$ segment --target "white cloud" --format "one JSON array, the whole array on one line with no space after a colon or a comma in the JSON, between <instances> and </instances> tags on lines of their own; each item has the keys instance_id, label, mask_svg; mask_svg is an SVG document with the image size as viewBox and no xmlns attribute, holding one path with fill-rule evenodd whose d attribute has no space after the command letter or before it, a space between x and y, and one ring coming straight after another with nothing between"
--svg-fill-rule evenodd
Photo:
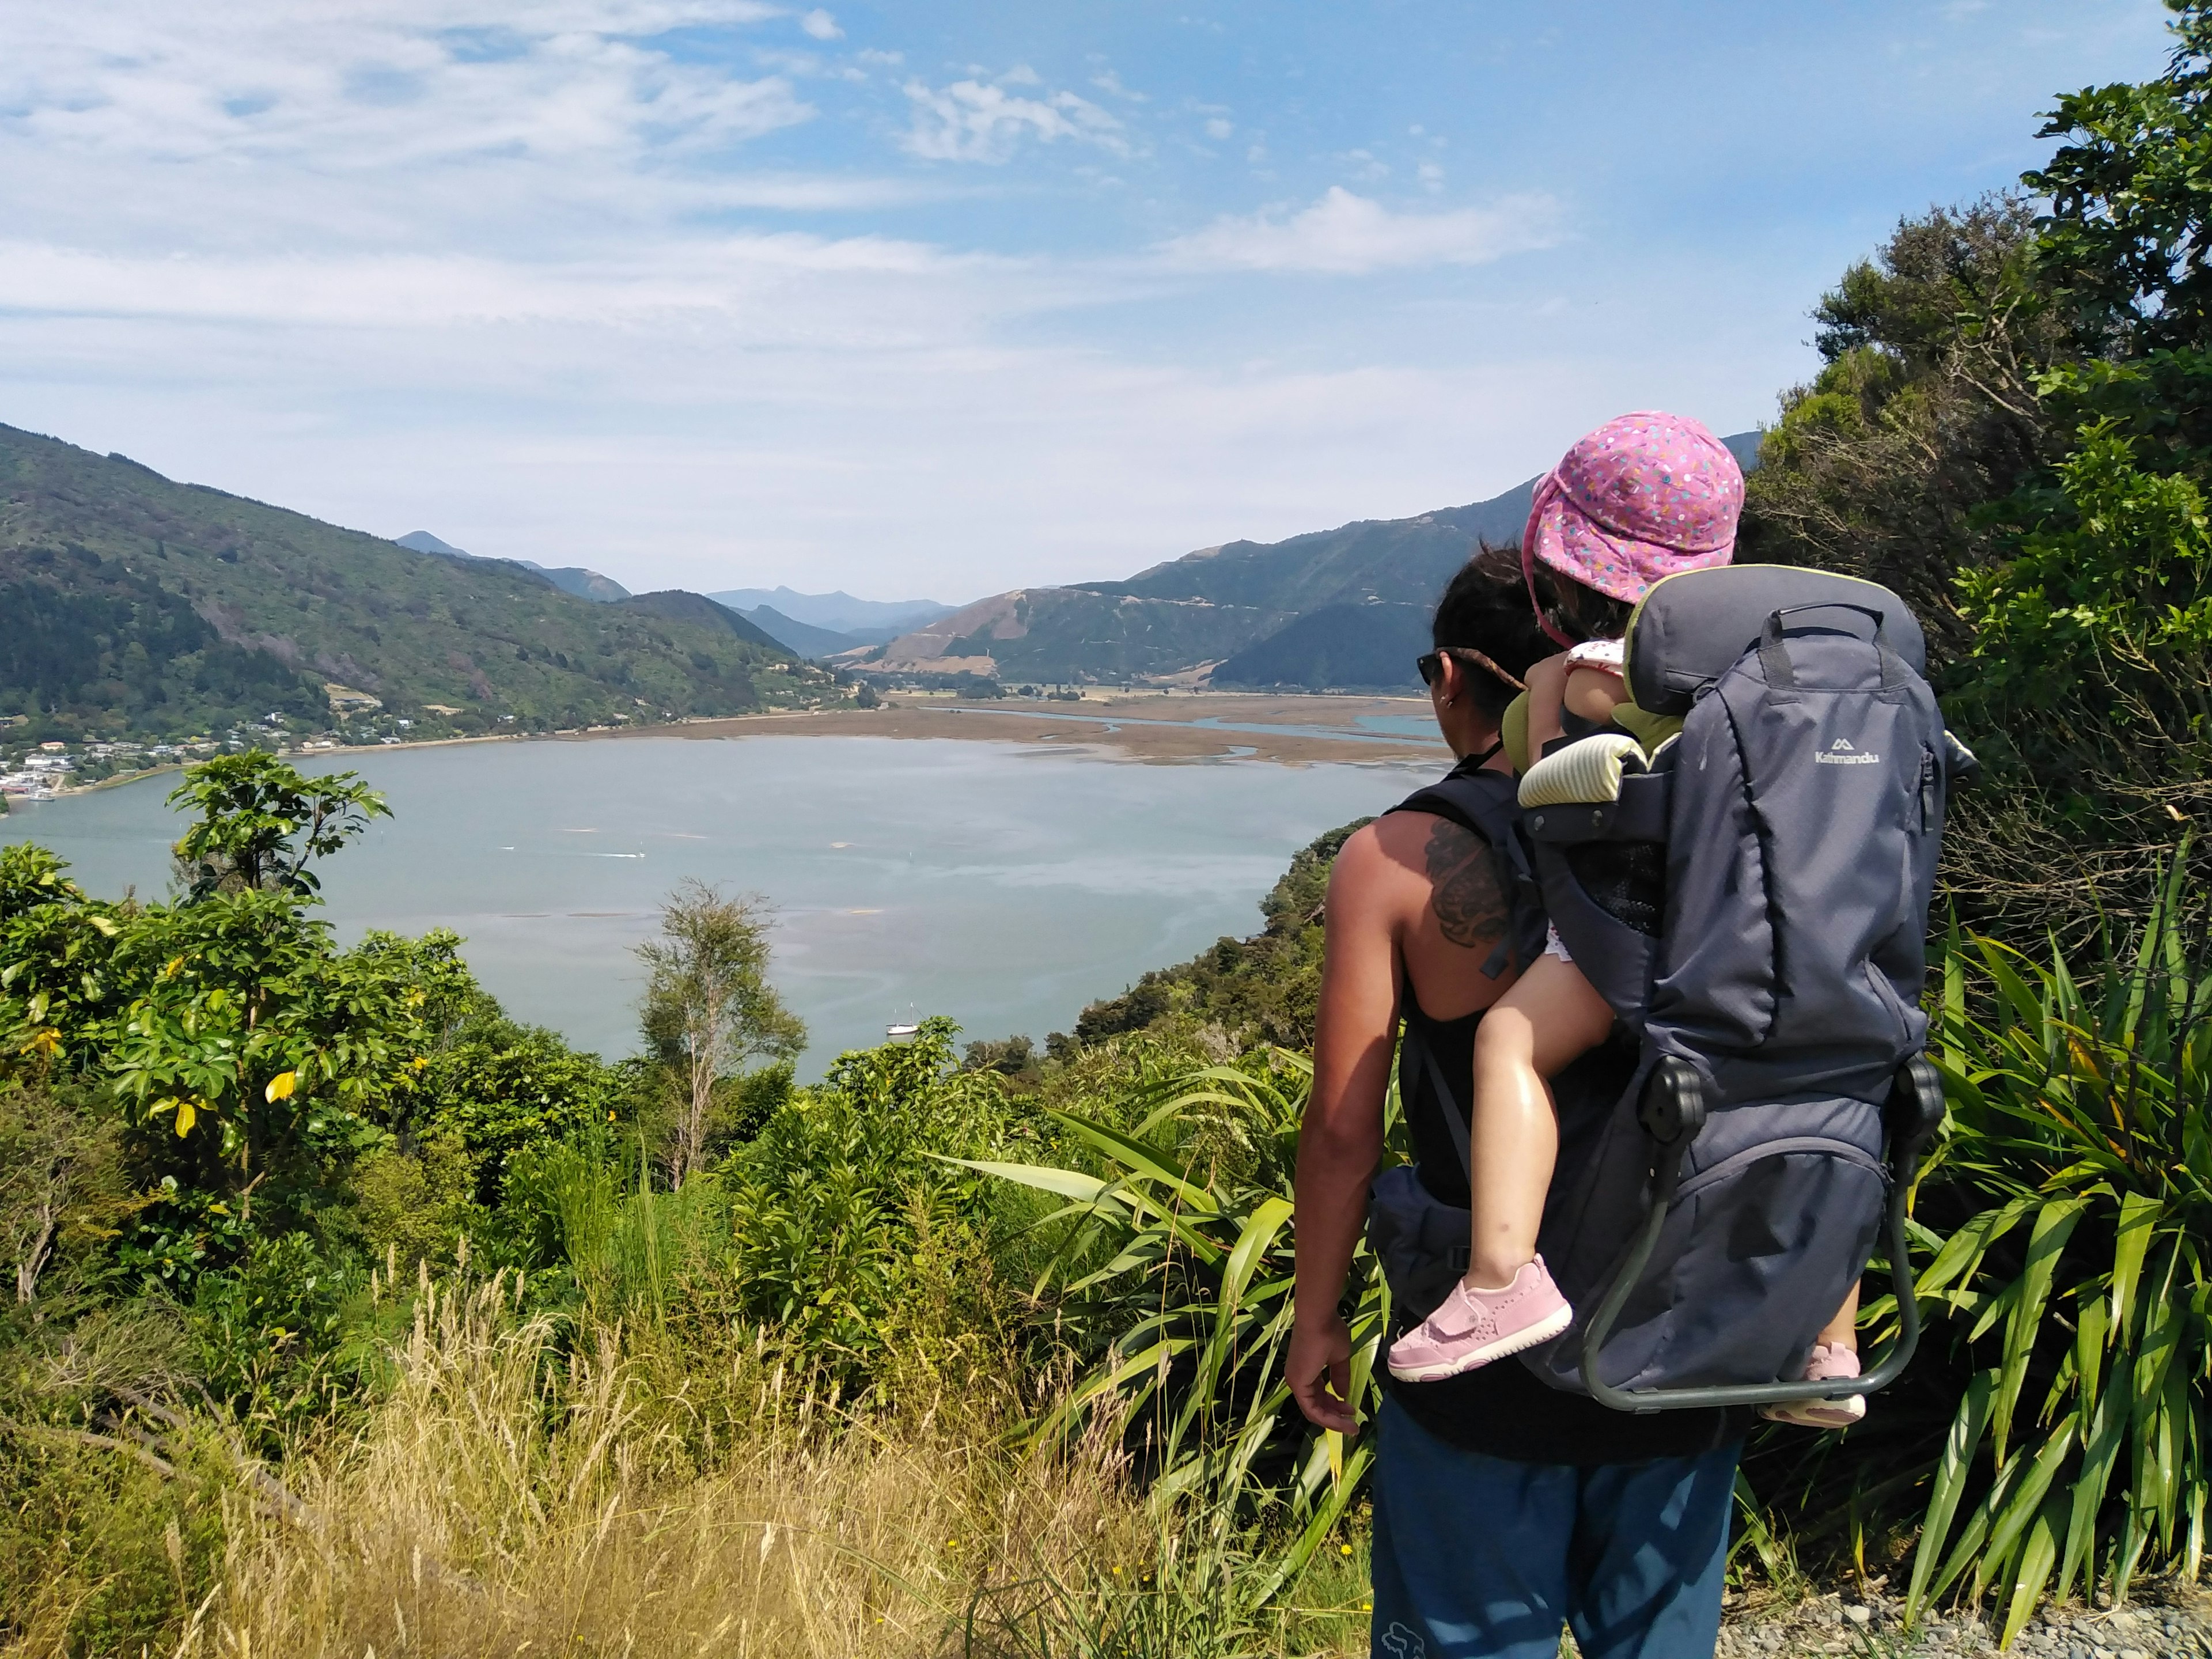
<instances>
[{"instance_id":1,"label":"white cloud","mask_svg":"<svg viewBox=\"0 0 2212 1659\"><path fill-rule=\"evenodd\" d=\"M1092 78L1091 84L1112 95L1132 102L1143 103L1149 101L1148 94L1133 90L1122 82L1115 71L1109 68Z\"/></svg>"},{"instance_id":2,"label":"white cloud","mask_svg":"<svg viewBox=\"0 0 2212 1659\"><path fill-rule=\"evenodd\" d=\"M1130 153L1121 122L1103 109L1066 90L1042 100L1010 94L1003 86L966 78L939 89L910 79L903 88L913 106L911 126L901 142L909 153L924 159L999 164L1009 161L1024 138L1049 143L1067 139L1094 144L1121 155Z\"/></svg>"},{"instance_id":3,"label":"white cloud","mask_svg":"<svg viewBox=\"0 0 2212 1659\"><path fill-rule=\"evenodd\" d=\"M1012 197L1000 174L851 161L848 144L891 118L920 155L988 162L1050 144L1086 176L1044 204L1102 202L1095 162L1127 175L1136 212L1166 197L1158 176L1114 159L1142 150L1154 111L1184 135L1216 117L1262 162L1266 106L1095 102L1050 83L984 71L896 72L865 92L769 73L756 51L799 33L806 0L553 0L520 9L478 0L250 0L182 9L169 0L14 9L0 72L0 420L135 455L165 471L375 530L429 528L478 550L605 568L634 587L771 583L965 597L1018 583L1121 574L1193 545L1477 499L1537 469L1575 432L1623 406L1714 407L1723 377L1765 391L1802 375L1786 318L1774 363L1638 321L1593 344L1583 294L1571 318L1532 320L1519 269L1400 306L1386 284L1350 339L1334 326L1369 291L1288 284L1290 312L1251 319L1244 281L1193 281L1193 271L1375 270L1484 259L1548 236L1556 215L1540 200L1454 214L1339 192L1217 222L1144 256L1115 255L1110 203L1082 228L1090 258L984 254L1003 212L863 218L775 234L773 216ZM1133 330L1127 301L1166 295L1175 332ZM1694 307L1641 280L1626 291L1662 320ZM877 74L896 51L823 53ZM1692 367L1655 373L1656 340ZM813 123L801 89L842 118ZM1076 307L1118 302L1098 327Z\"/></svg>"},{"instance_id":4,"label":"white cloud","mask_svg":"<svg viewBox=\"0 0 2212 1659\"><path fill-rule=\"evenodd\" d=\"M50 246L0 243L0 312L33 317L236 323L259 326L416 331L465 325L556 323L665 330L684 317L714 326L724 338L775 342L800 329L819 341L885 343L915 337L898 319L932 316L933 329L953 328L957 290L991 271L1018 272L1016 263L945 254L925 245L872 236L833 239L787 234L741 235L639 247L622 257L557 264L528 263L455 254L254 257L118 256ZM881 289L872 296L855 293L856 284Z\"/></svg>"},{"instance_id":5,"label":"white cloud","mask_svg":"<svg viewBox=\"0 0 2212 1659\"><path fill-rule=\"evenodd\" d=\"M1556 235L1557 209L1548 198L1535 195L1505 198L1493 207L1429 213L1396 213L1375 201L1334 185L1317 203L1287 216L1267 212L1248 217L1224 217L1197 232L1160 245L1156 253L1170 264L1185 269L1315 271L1355 275L1390 268L1475 264L1548 245Z\"/></svg>"},{"instance_id":6,"label":"white cloud","mask_svg":"<svg viewBox=\"0 0 2212 1659\"><path fill-rule=\"evenodd\" d=\"M1234 130L1233 124L1226 118L1216 117L1207 119L1205 125L1205 130L1208 137L1217 141L1225 141L1232 136Z\"/></svg>"},{"instance_id":7,"label":"white cloud","mask_svg":"<svg viewBox=\"0 0 2212 1659\"><path fill-rule=\"evenodd\" d=\"M844 32L827 9L817 8L805 12L799 20L799 25L804 33L816 40L828 41L842 38Z\"/></svg>"},{"instance_id":8,"label":"white cloud","mask_svg":"<svg viewBox=\"0 0 2212 1659\"><path fill-rule=\"evenodd\" d=\"M217 162L246 169L300 165L335 182L416 167L530 160L566 162L735 144L807 119L813 113L780 76L750 80L714 64L686 62L642 41L659 29L732 27L773 14L767 6L716 0L562 0L509 19L416 0L345 0L311 8L245 4L190 13L143 1L104 8L67 9L18 33L0 64L0 173L24 176L21 156L37 155L43 170L67 156L167 165Z\"/></svg>"}]
</instances>

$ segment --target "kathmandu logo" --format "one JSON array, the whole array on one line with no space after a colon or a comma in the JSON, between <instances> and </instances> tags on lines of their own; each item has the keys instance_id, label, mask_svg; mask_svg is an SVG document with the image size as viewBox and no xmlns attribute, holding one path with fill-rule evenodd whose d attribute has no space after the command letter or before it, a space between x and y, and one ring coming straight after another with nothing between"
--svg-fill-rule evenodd
<instances>
[{"instance_id":1,"label":"kathmandu logo","mask_svg":"<svg viewBox=\"0 0 2212 1659\"><path fill-rule=\"evenodd\" d=\"M1872 765L1880 763L1881 757L1878 753L1856 750L1848 740L1839 738L1833 741L1828 752L1816 753L1814 758L1817 763L1837 765Z\"/></svg>"}]
</instances>

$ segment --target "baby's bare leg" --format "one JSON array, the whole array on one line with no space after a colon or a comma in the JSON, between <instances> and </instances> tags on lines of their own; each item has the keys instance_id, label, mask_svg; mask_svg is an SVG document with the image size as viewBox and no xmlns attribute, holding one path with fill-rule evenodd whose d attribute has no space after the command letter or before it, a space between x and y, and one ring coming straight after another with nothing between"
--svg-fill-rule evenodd
<instances>
[{"instance_id":1,"label":"baby's bare leg","mask_svg":"<svg viewBox=\"0 0 2212 1659\"><path fill-rule=\"evenodd\" d=\"M1840 1308L1815 1339L1817 1344L1844 1347L1856 1352L1856 1323L1860 1297L1860 1287L1855 1283Z\"/></svg>"},{"instance_id":2,"label":"baby's bare leg","mask_svg":"<svg viewBox=\"0 0 2212 1659\"><path fill-rule=\"evenodd\" d=\"M1474 1050L1474 1108L1470 1139L1473 1231L1468 1283L1480 1289L1501 1289L1534 1254L1537 1232L1557 1152L1557 1120L1547 1079L1606 1037L1613 1019L1611 1008L1573 965L1548 955L1539 957L1480 1022Z\"/></svg>"}]
</instances>

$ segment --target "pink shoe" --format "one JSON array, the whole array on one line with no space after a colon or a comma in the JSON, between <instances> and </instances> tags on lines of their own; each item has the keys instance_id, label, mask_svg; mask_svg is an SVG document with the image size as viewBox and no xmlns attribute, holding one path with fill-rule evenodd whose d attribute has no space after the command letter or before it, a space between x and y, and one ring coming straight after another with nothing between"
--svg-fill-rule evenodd
<instances>
[{"instance_id":1,"label":"pink shoe","mask_svg":"<svg viewBox=\"0 0 2212 1659\"><path fill-rule=\"evenodd\" d=\"M1761 1415L1770 1420L1820 1429L1844 1429L1863 1419L1866 1410L1865 1396L1855 1395L1838 1399L1815 1399L1768 1405L1761 1408ZM1861 1373L1856 1351L1839 1345L1816 1344L1809 1352L1802 1375L1807 1382L1857 1377Z\"/></svg>"},{"instance_id":2,"label":"pink shoe","mask_svg":"<svg viewBox=\"0 0 2212 1659\"><path fill-rule=\"evenodd\" d=\"M1389 1372L1401 1382L1428 1382L1457 1375L1549 1340L1568 1329L1573 1313L1539 1256L1522 1267L1507 1286L1495 1291L1471 1287L1462 1279L1427 1320L1395 1343L1387 1356Z\"/></svg>"}]
</instances>

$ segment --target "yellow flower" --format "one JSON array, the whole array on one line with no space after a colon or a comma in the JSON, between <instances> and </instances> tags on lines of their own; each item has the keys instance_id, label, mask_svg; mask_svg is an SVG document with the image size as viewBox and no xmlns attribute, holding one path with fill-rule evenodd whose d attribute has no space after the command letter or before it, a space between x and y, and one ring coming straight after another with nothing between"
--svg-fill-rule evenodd
<instances>
[{"instance_id":1,"label":"yellow flower","mask_svg":"<svg viewBox=\"0 0 2212 1659\"><path fill-rule=\"evenodd\" d=\"M1353 1553L1353 1547L1348 1543L1340 1545L1340 1553L1348 1557Z\"/></svg>"}]
</instances>

